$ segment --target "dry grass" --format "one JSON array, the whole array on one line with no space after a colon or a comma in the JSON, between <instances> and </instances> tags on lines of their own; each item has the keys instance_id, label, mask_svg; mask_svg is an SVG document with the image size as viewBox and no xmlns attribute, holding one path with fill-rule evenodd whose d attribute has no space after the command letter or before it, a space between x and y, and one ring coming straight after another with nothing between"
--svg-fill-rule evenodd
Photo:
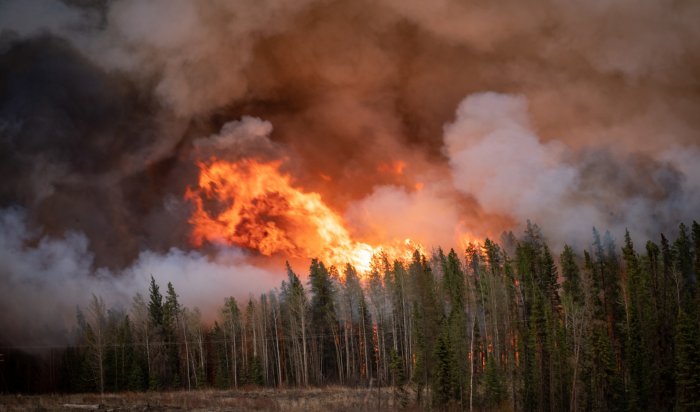
<instances>
[{"instance_id":1,"label":"dry grass","mask_svg":"<svg viewBox=\"0 0 700 412\"><path fill-rule=\"evenodd\" d=\"M393 404L393 397L391 389L376 390L347 388L343 387L327 387L306 389L260 389L238 390L206 390L167 392L140 392L98 395L100 394L41 395L26 396L12 395L0 395L0 411L79 411L83 407L97 406L102 411L287 411L310 411L337 412L367 410L377 410L381 401L381 410L397 410Z\"/></svg>"}]
</instances>

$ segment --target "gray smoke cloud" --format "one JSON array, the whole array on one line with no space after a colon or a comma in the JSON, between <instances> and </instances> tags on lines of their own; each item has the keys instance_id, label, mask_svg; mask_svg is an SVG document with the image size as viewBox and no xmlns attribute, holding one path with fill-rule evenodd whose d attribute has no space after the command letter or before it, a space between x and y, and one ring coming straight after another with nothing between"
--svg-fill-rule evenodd
<instances>
[{"instance_id":1,"label":"gray smoke cloud","mask_svg":"<svg viewBox=\"0 0 700 412\"><path fill-rule=\"evenodd\" d=\"M26 213L17 209L2 209L0 213L0 275L4 283L0 293L0 323L3 327L2 338L11 340L13 346L32 351L37 351L70 343L71 333L74 328L78 306L85 308L92 294L103 297L109 307L129 311L132 298L138 293L147 296L151 276L160 284L162 294L168 282L173 284L181 303L191 308L198 307L206 319L215 320L225 297L234 296L242 299L266 292L277 285L279 276L276 272L256 266L249 262L245 252L235 248L220 249L213 259L195 251L184 251L174 248L165 253L144 251L127 267L119 271L93 267L94 256L88 249L88 239L81 233L69 232L60 237L48 236L39 229L33 229L28 226Z\"/></svg>"},{"instance_id":2,"label":"gray smoke cloud","mask_svg":"<svg viewBox=\"0 0 700 412\"><path fill-rule=\"evenodd\" d=\"M443 150L451 170L447 174L421 177L428 184L418 190L409 190L396 186L379 186L368 196L352 204L345 217L355 225L358 232L381 233L387 238L417 237L432 245L459 245L460 234L467 232L472 239L485 235L497 239L501 230L522 230L527 220L539 223L557 251L566 243L584 248L589 245L593 226L621 235L627 229L636 240L656 239L661 231L674 231L679 224L695 218L699 205L700 170L697 166L700 154L697 147L672 145L654 158L642 152L616 153L604 147L592 146L577 150L558 140L544 141L533 129L525 96L487 92L470 95L459 104L453 120L445 125ZM474 200L489 216L460 209L460 195Z\"/></svg>"},{"instance_id":3,"label":"gray smoke cloud","mask_svg":"<svg viewBox=\"0 0 700 412\"><path fill-rule=\"evenodd\" d=\"M273 125L269 122L256 117L244 116L240 119L225 123L219 132L206 137L195 139L192 143L194 149L193 158L205 161L213 157L230 161L235 161L245 157L254 157L274 159L284 156L283 147L271 140L270 136L273 130Z\"/></svg>"},{"instance_id":4,"label":"gray smoke cloud","mask_svg":"<svg viewBox=\"0 0 700 412\"><path fill-rule=\"evenodd\" d=\"M621 236L626 227L638 238L657 238L658 232L696 218L700 199L700 88L700 3L693 1L480 1L436 0L325 1L127 0L7 0L0 2L0 213L4 228L0 268L8 307L27 299L40 300L45 292L64 305L54 312L38 304L36 318L60 315L72 319L83 289L72 285L89 284L127 305L127 295L142 287L146 271L171 271L186 280L179 289L210 290L178 267L223 278L229 264L248 276L262 263L247 252L190 249L189 205L182 195L197 179L196 161L214 155L234 159L246 155L288 159L285 168L303 190L318 192L329 205L343 213L358 240L418 239L429 245L456 246L463 234L494 237L531 219L541 225L550 240L586 247L592 225ZM192 302L209 301L194 290Z\"/></svg>"},{"instance_id":5,"label":"gray smoke cloud","mask_svg":"<svg viewBox=\"0 0 700 412\"><path fill-rule=\"evenodd\" d=\"M458 107L455 120L445 126L445 151L450 163L455 189L474 196L485 209L514 216L520 223L530 219L539 223L556 243L576 243L583 248L593 225L621 235L627 228L637 239L656 239L660 231L674 228L685 219L692 218L699 206L697 192L700 177L697 173L698 150L694 147L672 147L661 153L657 160L635 152L617 156L608 150L593 147L575 152L558 141L544 142L532 131L526 99L521 96L485 93L468 96Z\"/></svg>"}]
</instances>

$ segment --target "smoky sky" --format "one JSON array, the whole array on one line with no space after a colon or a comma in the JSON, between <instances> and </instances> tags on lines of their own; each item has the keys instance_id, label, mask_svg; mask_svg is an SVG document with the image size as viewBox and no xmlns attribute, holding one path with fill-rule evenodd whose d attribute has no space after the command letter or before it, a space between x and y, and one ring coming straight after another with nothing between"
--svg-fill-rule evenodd
<instances>
[{"instance_id":1,"label":"smoky sky","mask_svg":"<svg viewBox=\"0 0 700 412\"><path fill-rule=\"evenodd\" d=\"M163 267L188 260L203 272L221 272L203 263L207 255L218 266L221 251L193 251L188 241L190 205L182 198L187 187L197 181L197 161L213 154L232 161L248 154L284 159L284 168L304 190L317 192L344 217L357 238L379 242L408 236L432 246L452 246L460 232L496 237L504 230L518 230L528 218L538 223L550 240L587 247L592 225L621 236L626 227L641 240L698 217L700 178L700 3L693 1L472 1L330 1L118 0L112 1L4 0L0 4L0 212L17 229L4 235L4 259L1 275L10 289L20 295L21 279L53 275L21 262L61 242L80 263L73 280L107 273L113 278L144 277L135 271L147 258ZM250 251L228 251L242 258L229 262L232 272L252 273ZM398 161L406 165L401 173L386 172Z\"/></svg>"}]
</instances>

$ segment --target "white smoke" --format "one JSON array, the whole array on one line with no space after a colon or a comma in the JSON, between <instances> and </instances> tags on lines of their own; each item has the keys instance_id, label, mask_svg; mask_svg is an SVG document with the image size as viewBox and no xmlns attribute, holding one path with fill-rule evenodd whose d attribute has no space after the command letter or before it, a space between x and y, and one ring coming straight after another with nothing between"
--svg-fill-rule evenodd
<instances>
[{"instance_id":1,"label":"white smoke","mask_svg":"<svg viewBox=\"0 0 700 412\"><path fill-rule=\"evenodd\" d=\"M610 231L619 239L627 228L639 242L657 239L661 231L674 231L678 224L696 219L700 203L700 152L694 147L673 146L653 158L640 153L618 154L608 149L594 146L574 148L555 140L543 141L531 127L527 98L521 96L488 92L469 95L458 106L454 121L445 125L443 151L449 162L450 174L425 176L426 185L419 191L400 186L378 186L366 197L351 204L345 216L359 236L369 232L385 240L411 238L424 242L429 247L458 247L460 235L499 237L493 230L521 229L528 219L540 225L556 250L568 243L580 249L590 244L592 227ZM479 204L476 208L460 208L461 197L472 198Z\"/></svg>"},{"instance_id":2,"label":"white smoke","mask_svg":"<svg viewBox=\"0 0 700 412\"><path fill-rule=\"evenodd\" d=\"M209 156L214 156L218 158L223 158L232 157L233 159L254 153L272 153L276 151L277 147L270 139L270 135L273 130L273 125L268 121L256 117L248 116L243 116L240 120L236 120L225 123L219 132L208 137L196 139L192 144L198 151L197 156L204 160Z\"/></svg>"},{"instance_id":3,"label":"white smoke","mask_svg":"<svg viewBox=\"0 0 700 412\"><path fill-rule=\"evenodd\" d=\"M461 102L456 112L456 119L444 127L445 153L448 157L455 189L473 197L487 210L511 216L521 224L529 219L539 224L555 243L585 243L590 237L592 225L620 235L627 229L641 240L657 238L659 231L672 229L680 222L694 219L700 204L697 194L700 157L695 148L674 148L663 153L659 160L626 156L615 156L607 150L596 148L584 148L576 151L556 141L543 142L530 127L527 100L520 96L491 93L481 93L469 96Z\"/></svg>"},{"instance_id":4,"label":"white smoke","mask_svg":"<svg viewBox=\"0 0 700 412\"><path fill-rule=\"evenodd\" d=\"M265 292L278 285L280 274L251 265L243 252L234 248L222 249L212 258L196 252L189 252L173 249L164 254L145 251L127 268L118 272L93 267L93 259L86 237L79 233L67 233L57 239L43 235L40 229L32 230L28 225L24 213L18 209L0 210L0 275L4 285L0 290L0 322L3 326L2 337L9 340L11 345L29 350L40 350L45 347L60 346L70 342L70 334L76 323L77 306L85 307L93 293L103 297L108 306L128 310L134 295L140 293L147 296L150 276L160 285L162 294L168 282L172 282L182 304L191 308L198 307L206 319L214 319L225 297L232 296L242 299Z\"/></svg>"},{"instance_id":5,"label":"white smoke","mask_svg":"<svg viewBox=\"0 0 700 412\"><path fill-rule=\"evenodd\" d=\"M440 183L432 182L418 191L396 186L379 186L368 196L352 204L345 215L346 220L350 223L356 235L369 241L391 242L409 239L422 243L426 248L454 246L459 228L459 210L451 199L445 187L440 187Z\"/></svg>"},{"instance_id":6,"label":"white smoke","mask_svg":"<svg viewBox=\"0 0 700 412\"><path fill-rule=\"evenodd\" d=\"M456 189L470 195L474 195L485 209L501 213L516 213L527 216L541 209L544 216L555 212L560 201L574 183L577 176L576 170L563 162L564 149L559 142L541 143L529 129L526 100L522 97L517 97L488 93L469 96L461 102L456 112L457 120L444 128L445 153L449 157Z\"/></svg>"}]
</instances>

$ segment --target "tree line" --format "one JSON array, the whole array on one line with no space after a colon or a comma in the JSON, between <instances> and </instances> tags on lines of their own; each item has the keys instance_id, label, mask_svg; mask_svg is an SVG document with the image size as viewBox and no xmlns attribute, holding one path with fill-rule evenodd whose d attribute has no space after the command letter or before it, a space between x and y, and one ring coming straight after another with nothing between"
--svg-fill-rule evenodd
<instances>
[{"instance_id":1,"label":"tree line","mask_svg":"<svg viewBox=\"0 0 700 412\"><path fill-rule=\"evenodd\" d=\"M181 389L344 385L391 388L397 405L479 410L486 409L556 411L569 410L700 410L700 300L696 278L700 270L700 224L680 225L675 241L661 235L658 243L651 241L636 248L627 232L620 248L609 235L593 230L591 246L579 253L566 244L555 257L537 225L530 223L518 239L509 231L497 242L486 239L459 252L437 249L429 255L416 251L410 261L390 261L385 254L374 255L369 273L361 274L350 265L338 269L313 259L305 283L288 264L286 277L279 288L241 302L233 297L226 298L213 325L204 323L198 310L182 306L171 283L166 284L164 293L152 277L146 295L136 294L128 311L107 308L101 297L93 295L88 306L77 311L77 344L62 351L57 384L61 391L109 391Z\"/></svg>"}]
</instances>

